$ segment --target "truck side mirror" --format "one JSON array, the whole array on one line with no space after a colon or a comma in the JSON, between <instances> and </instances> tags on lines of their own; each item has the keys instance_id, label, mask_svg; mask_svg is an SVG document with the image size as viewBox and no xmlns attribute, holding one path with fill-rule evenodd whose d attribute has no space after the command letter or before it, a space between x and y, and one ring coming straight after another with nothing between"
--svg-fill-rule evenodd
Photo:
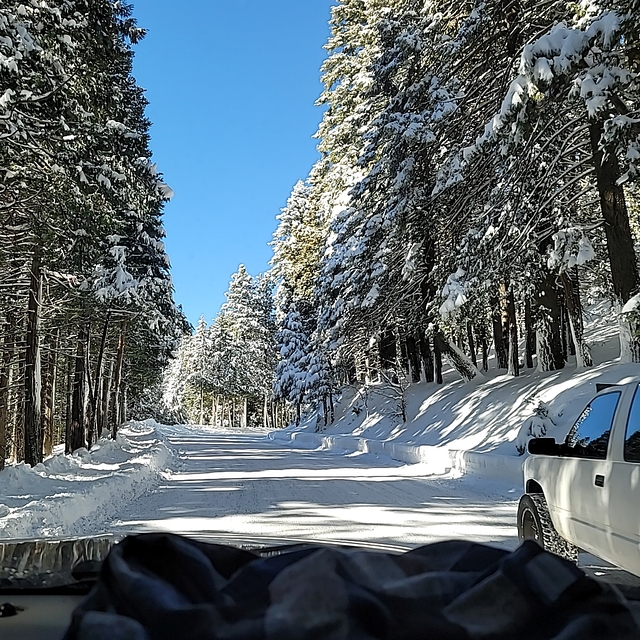
<instances>
[{"instance_id":1,"label":"truck side mirror","mask_svg":"<svg viewBox=\"0 0 640 640\"><path fill-rule=\"evenodd\" d=\"M535 455L546 455L550 456L559 455L560 448L554 438L535 438L528 441L527 449L530 454Z\"/></svg>"}]
</instances>

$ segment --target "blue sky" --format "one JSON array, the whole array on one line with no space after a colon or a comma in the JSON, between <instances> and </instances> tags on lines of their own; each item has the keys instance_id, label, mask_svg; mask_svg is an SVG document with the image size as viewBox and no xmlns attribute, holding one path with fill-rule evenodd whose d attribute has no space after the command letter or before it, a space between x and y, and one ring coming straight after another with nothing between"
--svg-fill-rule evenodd
<instances>
[{"instance_id":1,"label":"blue sky","mask_svg":"<svg viewBox=\"0 0 640 640\"><path fill-rule=\"evenodd\" d=\"M253 275L266 270L271 254L268 244L277 224L275 219L297 179L304 179L318 156L314 136L322 111L313 105L321 90L319 70L326 54L323 48L329 34L328 23L333 0L227 0L133 0L134 14L140 26L148 29L148 36L137 46L134 72L139 85L147 90L154 158L176 195L166 209L167 248L171 258L176 297L193 325L203 313L209 322L220 309L230 276L242 262Z\"/></svg>"}]
</instances>

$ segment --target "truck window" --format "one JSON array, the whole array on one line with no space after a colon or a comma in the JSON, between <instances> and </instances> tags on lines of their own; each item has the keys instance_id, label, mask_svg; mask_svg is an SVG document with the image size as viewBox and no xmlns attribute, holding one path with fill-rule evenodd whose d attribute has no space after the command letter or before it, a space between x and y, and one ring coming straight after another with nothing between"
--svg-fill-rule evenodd
<instances>
[{"instance_id":1,"label":"truck window","mask_svg":"<svg viewBox=\"0 0 640 640\"><path fill-rule=\"evenodd\" d=\"M640 385L635 393L632 405L630 410L628 419L625 439L624 456L625 461L632 462L640 462Z\"/></svg>"},{"instance_id":2,"label":"truck window","mask_svg":"<svg viewBox=\"0 0 640 640\"><path fill-rule=\"evenodd\" d=\"M573 455L580 457L600 459L606 459L608 445L614 416L622 392L617 391L597 397L588 405L572 428L567 437L566 443L573 451Z\"/></svg>"}]
</instances>

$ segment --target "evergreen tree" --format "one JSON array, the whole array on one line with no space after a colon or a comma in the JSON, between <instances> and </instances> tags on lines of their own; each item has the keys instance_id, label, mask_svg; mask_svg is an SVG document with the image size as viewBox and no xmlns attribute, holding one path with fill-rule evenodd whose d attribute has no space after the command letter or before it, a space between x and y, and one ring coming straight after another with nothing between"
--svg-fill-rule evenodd
<instances>
[{"instance_id":1,"label":"evergreen tree","mask_svg":"<svg viewBox=\"0 0 640 640\"><path fill-rule=\"evenodd\" d=\"M278 226L271 244L273 251L271 276L278 282L277 303L284 313L292 302L303 300L309 303L313 298L324 239L324 230L316 208L311 203L312 188L300 181L294 187L286 205L278 217Z\"/></svg>"},{"instance_id":2,"label":"evergreen tree","mask_svg":"<svg viewBox=\"0 0 640 640\"><path fill-rule=\"evenodd\" d=\"M302 408L305 396L307 390L310 360L309 345L309 337L304 331L301 316L292 303L277 334L277 342L279 350L280 358L276 368L276 381L274 387L274 394L292 404L295 409L296 424L300 423Z\"/></svg>"}]
</instances>

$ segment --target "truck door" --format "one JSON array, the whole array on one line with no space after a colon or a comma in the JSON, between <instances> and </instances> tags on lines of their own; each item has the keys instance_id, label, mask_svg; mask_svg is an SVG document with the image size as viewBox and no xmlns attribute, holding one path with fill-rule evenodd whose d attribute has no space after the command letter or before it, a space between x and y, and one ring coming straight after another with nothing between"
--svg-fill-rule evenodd
<instances>
[{"instance_id":1,"label":"truck door","mask_svg":"<svg viewBox=\"0 0 640 640\"><path fill-rule=\"evenodd\" d=\"M612 467L607 489L610 530L610 539L611 561L636 575L640 575L640 387L636 387L627 420L617 420L616 431L611 446Z\"/></svg>"},{"instance_id":2,"label":"truck door","mask_svg":"<svg viewBox=\"0 0 640 640\"><path fill-rule=\"evenodd\" d=\"M569 485L563 488L570 500L570 520L571 538L580 547L602 557L609 546L608 539L608 482L611 470L611 461L607 460L607 455L615 413L621 397L621 391L617 390L595 397L583 412L567 436L566 445L571 459L567 460L566 471L562 476L561 482Z\"/></svg>"}]
</instances>

